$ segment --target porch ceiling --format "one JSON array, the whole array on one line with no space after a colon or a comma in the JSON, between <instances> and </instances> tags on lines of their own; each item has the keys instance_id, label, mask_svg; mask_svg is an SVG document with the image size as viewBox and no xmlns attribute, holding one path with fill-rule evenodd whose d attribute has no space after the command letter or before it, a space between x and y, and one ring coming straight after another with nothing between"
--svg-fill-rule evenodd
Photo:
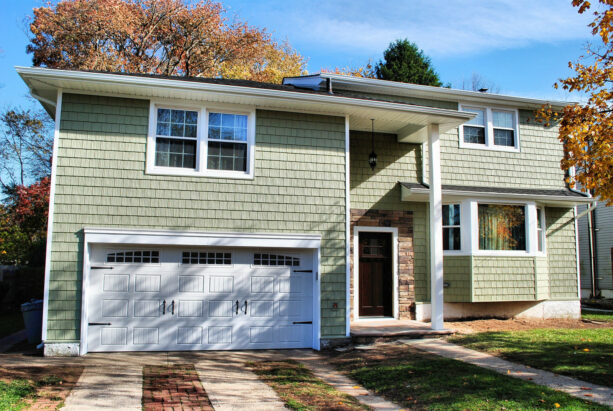
<instances>
[{"instance_id":1,"label":"porch ceiling","mask_svg":"<svg viewBox=\"0 0 613 411\"><path fill-rule=\"evenodd\" d=\"M420 143L427 140L426 128L430 124L438 124L441 133L456 127L472 118L475 114L450 110L361 98L354 98L289 88L285 86L247 84L224 84L213 79L209 82L198 79L193 80L141 75L128 75L38 68L16 67L17 71L28 86L31 92L41 103L50 114L54 114L54 106L58 90L62 88L63 92L171 101L193 101L254 107L262 109L299 112L348 117L351 130L371 131L371 119L375 119L376 132L397 134L400 142Z\"/></svg>"}]
</instances>

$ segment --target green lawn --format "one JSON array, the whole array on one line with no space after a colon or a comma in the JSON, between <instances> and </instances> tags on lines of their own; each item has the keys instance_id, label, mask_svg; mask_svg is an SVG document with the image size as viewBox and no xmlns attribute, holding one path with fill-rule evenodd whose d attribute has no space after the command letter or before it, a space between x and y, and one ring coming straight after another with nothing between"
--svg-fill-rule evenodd
<instances>
[{"instance_id":1,"label":"green lawn","mask_svg":"<svg viewBox=\"0 0 613 411\"><path fill-rule=\"evenodd\" d=\"M27 405L24 400L26 397L34 395L36 389L35 388L34 384L27 380L20 379L16 380L13 380L8 383L0 381L0 410L5 410L16 411L23 408Z\"/></svg>"},{"instance_id":2,"label":"green lawn","mask_svg":"<svg viewBox=\"0 0 613 411\"><path fill-rule=\"evenodd\" d=\"M14 312L12 313L0 313L0 338L7 336L15 332L22 330L24 327L23 317L21 312Z\"/></svg>"},{"instance_id":3,"label":"green lawn","mask_svg":"<svg viewBox=\"0 0 613 411\"><path fill-rule=\"evenodd\" d=\"M529 382L493 372L479 367L427 353L408 346L393 345L366 351L354 351L336 356L331 362L362 385L407 408L414 410L541 410L545 409L576 410L604 410L609 409Z\"/></svg>"},{"instance_id":4,"label":"green lawn","mask_svg":"<svg viewBox=\"0 0 613 411\"><path fill-rule=\"evenodd\" d=\"M586 311L582 311L582 319L586 320L603 321L609 321L613 322L613 314L609 314L585 310Z\"/></svg>"},{"instance_id":5,"label":"green lawn","mask_svg":"<svg viewBox=\"0 0 613 411\"><path fill-rule=\"evenodd\" d=\"M526 331L502 332L490 332L452 337L449 341L474 349L490 353L511 361L598 384L613 387L613 328L594 328L592 329L538 329Z\"/></svg>"}]
</instances>

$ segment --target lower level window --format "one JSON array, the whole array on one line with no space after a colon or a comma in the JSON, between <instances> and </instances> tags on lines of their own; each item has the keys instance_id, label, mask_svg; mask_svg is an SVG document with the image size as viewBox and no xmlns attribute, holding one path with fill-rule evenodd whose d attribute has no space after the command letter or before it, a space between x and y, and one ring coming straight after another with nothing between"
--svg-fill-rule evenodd
<instances>
[{"instance_id":1,"label":"lower level window","mask_svg":"<svg viewBox=\"0 0 613 411\"><path fill-rule=\"evenodd\" d=\"M478 211L479 233L479 250L526 250L526 215L524 206L483 204L478 204Z\"/></svg>"},{"instance_id":2,"label":"lower level window","mask_svg":"<svg viewBox=\"0 0 613 411\"><path fill-rule=\"evenodd\" d=\"M461 250L461 239L460 235L461 231L460 226L460 204L453 204L451 205L443 205L442 209L443 213L443 250Z\"/></svg>"}]
</instances>

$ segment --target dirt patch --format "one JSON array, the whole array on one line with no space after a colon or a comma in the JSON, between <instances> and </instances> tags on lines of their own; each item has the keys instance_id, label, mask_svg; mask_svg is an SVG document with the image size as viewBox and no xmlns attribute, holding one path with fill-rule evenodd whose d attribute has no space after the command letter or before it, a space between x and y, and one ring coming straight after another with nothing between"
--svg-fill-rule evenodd
<instances>
[{"instance_id":1,"label":"dirt patch","mask_svg":"<svg viewBox=\"0 0 613 411\"><path fill-rule=\"evenodd\" d=\"M263 361L263 362L248 363L251 368L259 377L263 381L271 387L285 403L287 408L298 410L326 410L349 411L365 410L370 409L360 403L353 397L343 393L316 377L303 365L294 361Z\"/></svg>"},{"instance_id":2,"label":"dirt patch","mask_svg":"<svg viewBox=\"0 0 613 411\"><path fill-rule=\"evenodd\" d=\"M35 397L27 399L27 410L55 410L61 406L81 375L83 368L78 366L66 367L22 367L18 368L4 367L0 367L0 380L6 382L19 379L30 381L36 389Z\"/></svg>"},{"instance_id":3,"label":"dirt patch","mask_svg":"<svg viewBox=\"0 0 613 411\"><path fill-rule=\"evenodd\" d=\"M582 320L560 319L549 319L545 320L533 319L482 319L480 320L452 321L445 323L445 327L456 331L461 334L467 334L483 332L512 331L518 331L535 329L564 328L578 329L601 328L613 327L613 323L609 322L605 322Z\"/></svg>"},{"instance_id":4,"label":"dirt patch","mask_svg":"<svg viewBox=\"0 0 613 411\"><path fill-rule=\"evenodd\" d=\"M212 411L213 407L201 383L193 364L176 364L171 366L147 366L143 368L143 393L142 400L143 410L148 411L154 411L171 409L190 410L199 410Z\"/></svg>"}]
</instances>

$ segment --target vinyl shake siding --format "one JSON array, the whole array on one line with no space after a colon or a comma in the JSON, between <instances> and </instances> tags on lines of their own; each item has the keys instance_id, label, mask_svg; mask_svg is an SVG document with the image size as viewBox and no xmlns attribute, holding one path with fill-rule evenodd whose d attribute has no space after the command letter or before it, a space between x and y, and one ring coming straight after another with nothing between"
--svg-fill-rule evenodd
<instances>
[{"instance_id":1,"label":"vinyl shake siding","mask_svg":"<svg viewBox=\"0 0 613 411\"><path fill-rule=\"evenodd\" d=\"M48 341L78 341L83 256L82 229L87 226L102 227L243 232L311 233L322 235L321 274L322 338L345 336L345 151L344 118L257 110L256 118L255 176L253 180L153 175L145 175L145 160L149 106L150 101L65 94L63 100L58 151L54 224L53 229L49 302ZM338 309L331 309L334 302Z\"/></svg>"}]
</instances>

